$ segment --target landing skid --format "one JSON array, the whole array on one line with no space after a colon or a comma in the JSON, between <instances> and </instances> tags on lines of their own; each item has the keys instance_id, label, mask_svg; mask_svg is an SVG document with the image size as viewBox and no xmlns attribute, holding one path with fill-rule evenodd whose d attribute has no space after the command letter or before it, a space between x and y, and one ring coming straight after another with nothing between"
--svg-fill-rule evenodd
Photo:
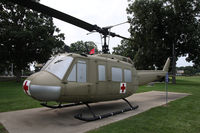
<instances>
[{"instance_id":1,"label":"landing skid","mask_svg":"<svg viewBox=\"0 0 200 133\"><path fill-rule=\"evenodd\" d=\"M59 108L63 108L68 107L75 106L83 104L84 103L76 103L66 104L52 105L47 105L47 103L41 103L42 106L54 109Z\"/></svg>"},{"instance_id":2,"label":"landing skid","mask_svg":"<svg viewBox=\"0 0 200 133\"><path fill-rule=\"evenodd\" d=\"M117 111L109 113L108 113L101 115L96 115L89 105L88 103L84 103L88 108L90 112L93 116L94 117L84 117L83 118L82 113L80 113L74 116L75 118L80 120L87 121L93 121L109 117L119 114L129 111L137 109L139 107L138 105L134 106L131 105L129 101L124 98L122 99L130 106L129 108L125 108L122 110Z\"/></svg>"}]
</instances>

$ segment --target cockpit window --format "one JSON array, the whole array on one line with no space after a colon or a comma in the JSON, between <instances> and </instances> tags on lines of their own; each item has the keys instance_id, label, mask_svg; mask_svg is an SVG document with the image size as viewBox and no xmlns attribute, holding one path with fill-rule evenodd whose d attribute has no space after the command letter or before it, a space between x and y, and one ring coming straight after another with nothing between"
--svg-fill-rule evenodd
<instances>
[{"instance_id":1,"label":"cockpit window","mask_svg":"<svg viewBox=\"0 0 200 133\"><path fill-rule=\"evenodd\" d=\"M59 78L60 79L62 79L64 76L71 63L73 59L74 58L67 56L63 55L59 55L61 56L58 56L51 60L49 64L47 64L47 66L42 70L45 70L53 74Z\"/></svg>"},{"instance_id":2,"label":"cockpit window","mask_svg":"<svg viewBox=\"0 0 200 133\"><path fill-rule=\"evenodd\" d=\"M41 71L44 70L45 70L46 67L52 62L55 57L54 58L50 58L42 68Z\"/></svg>"}]
</instances>

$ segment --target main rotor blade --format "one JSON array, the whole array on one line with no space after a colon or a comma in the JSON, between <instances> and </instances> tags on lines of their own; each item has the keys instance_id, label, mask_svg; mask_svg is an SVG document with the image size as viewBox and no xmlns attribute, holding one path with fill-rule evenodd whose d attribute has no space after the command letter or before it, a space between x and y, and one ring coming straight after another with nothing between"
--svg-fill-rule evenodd
<instances>
[{"instance_id":1,"label":"main rotor blade","mask_svg":"<svg viewBox=\"0 0 200 133\"><path fill-rule=\"evenodd\" d=\"M47 15L61 20L71 24L77 26L86 30L90 31L90 32L94 30L101 31L101 28L96 25L92 25L92 24L86 22L74 17L59 11L49 7L33 1L31 0L8 0L14 3L16 3L23 6L34 10L42 13Z\"/></svg>"},{"instance_id":2,"label":"main rotor blade","mask_svg":"<svg viewBox=\"0 0 200 133\"><path fill-rule=\"evenodd\" d=\"M124 39L132 41L132 39L124 37L120 35L116 34L112 32L110 32L110 36L114 37L118 37Z\"/></svg>"},{"instance_id":3,"label":"main rotor blade","mask_svg":"<svg viewBox=\"0 0 200 133\"><path fill-rule=\"evenodd\" d=\"M9 1L20 5L34 10L42 13L47 15L61 20L76 26L84 29L90 32L92 31L96 31L104 35L105 36L109 35L113 37L119 37L119 38L131 40L131 39L121 36L112 32L110 32L109 33L108 28L103 28L96 26L98 25L93 25L84 21L67 14L64 13L49 7L41 4L32 0L7 0Z\"/></svg>"}]
</instances>

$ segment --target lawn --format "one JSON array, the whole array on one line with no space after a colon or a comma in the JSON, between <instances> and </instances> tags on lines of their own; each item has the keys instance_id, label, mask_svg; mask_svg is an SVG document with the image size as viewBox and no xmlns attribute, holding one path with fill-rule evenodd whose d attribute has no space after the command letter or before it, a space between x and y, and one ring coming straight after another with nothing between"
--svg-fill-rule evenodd
<instances>
[{"instance_id":1,"label":"lawn","mask_svg":"<svg viewBox=\"0 0 200 133\"><path fill-rule=\"evenodd\" d=\"M160 106L162 107L157 107L145 112L121 121L114 123L108 125L95 130L88 132L91 133L103 133L101 132L107 133L147 133L200 133L200 77L177 77L177 85L168 84L168 90L172 92L181 92L193 94L182 99L171 102L168 107ZM7 82L0 82L0 112L3 112L17 110L40 107L40 103L25 95L22 89L22 83L17 83L13 81ZM143 86L139 87L137 93L142 92L154 90L165 91L165 83L158 83L151 87L147 86ZM0 123L0 133L6 133L2 125Z\"/></svg>"},{"instance_id":2,"label":"lawn","mask_svg":"<svg viewBox=\"0 0 200 133\"><path fill-rule=\"evenodd\" d=\"M88 132L89 133L145 133L200 133L200 77L178 77L177 80L177 84L175 85L169 84L169 91L174 92L181 92L193 94L191 95L182 99L171 102L170 102L168 107L163 106L154 108L149 110L145 112L118 122L107 125L95 130ZM141 92L154 90L163 91L165 90L165 85L162 83L158 83L160 84L156 84L152 87L143 86L139 88L138 92Z\"/></svg>"},{"instance_id":3,"label":"lawn","mask_svg":"<svg viewBox=\"0 0 200 133\"><path fill-rule=\"evenodd\" d=\"M23 91L22 86L23 82L17 83L14 81L6 81L4 82L0 82L0 112L4 112L18 110L26 109L31 108L40 107L40 103L27 96ZM8 133L5 129L1 123L0 124L0 133Z\"/></svg>"},{"instance_id":4,"label":"lawn","mask_svg":"<svg viewBox=\"0 0 200 133\"><path fill-rule=\"evenodd\" d=\"M9 111L18 110L26 109L36 107L40 107L40 103L34 100L28 96L23 92L22 86L23 82L17 83L14 81L6 81L4 82L0 82L0 112L5 112Z\"/></svg>"}]
</instances>

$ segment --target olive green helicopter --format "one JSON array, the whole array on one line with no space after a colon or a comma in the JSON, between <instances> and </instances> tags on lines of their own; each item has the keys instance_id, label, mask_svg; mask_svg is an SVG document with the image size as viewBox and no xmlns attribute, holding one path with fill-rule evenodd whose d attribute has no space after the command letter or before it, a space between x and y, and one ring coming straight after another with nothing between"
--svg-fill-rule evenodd
<instances>
[{"instance_id":1,"label":"olive green helicopter","mask_svg":"<svg viewBox=\"0 0 200 133\"><path fill-rule=\"evenodd\" d=\"M133 61L129 58L123 56L108 54L109 52L108 46L106 43L106 39L108 36L115 37L119 37L125 39L130 39L119 35L109 31L110 27L106 27L102 28L96 25L93 25L69 15L46 6L34 1L28 0L8 0L10 1L23 6L45 14L50 16L61 20L84 29L90 32L94 31L100 33L102 36L103 34L104 42L102 49L103 54L96 54L92 55L82 54L69 53L59 54L53 57L44 65L40 71L30 76L24 81L23 86L24 92L29 96L36 100L41 101L41 105L51 108L60 108L80 105L81 104L85 104L88 108L93 117L83 117L82 113L76 114L74 117L81 120L87 121L91 121L101 119L128 111L133 110L138 108L138 105L132 106L126 98L126 97L130 96L135 93L139 85L143 85L153 81L162 79L168 71L170 63L170 59L168 58L162 70L137 70L135 69ZM122 109L122 110L104 114L102 115L96 115L89 105L91 103L99 102L104 101L116 100L118 99L122 99L128 104L128 108ZM47 103L51 101L56 101L59 105L48 105ZM72 104L62 104L67 102Z\"/></svg>"}]
</instances>

